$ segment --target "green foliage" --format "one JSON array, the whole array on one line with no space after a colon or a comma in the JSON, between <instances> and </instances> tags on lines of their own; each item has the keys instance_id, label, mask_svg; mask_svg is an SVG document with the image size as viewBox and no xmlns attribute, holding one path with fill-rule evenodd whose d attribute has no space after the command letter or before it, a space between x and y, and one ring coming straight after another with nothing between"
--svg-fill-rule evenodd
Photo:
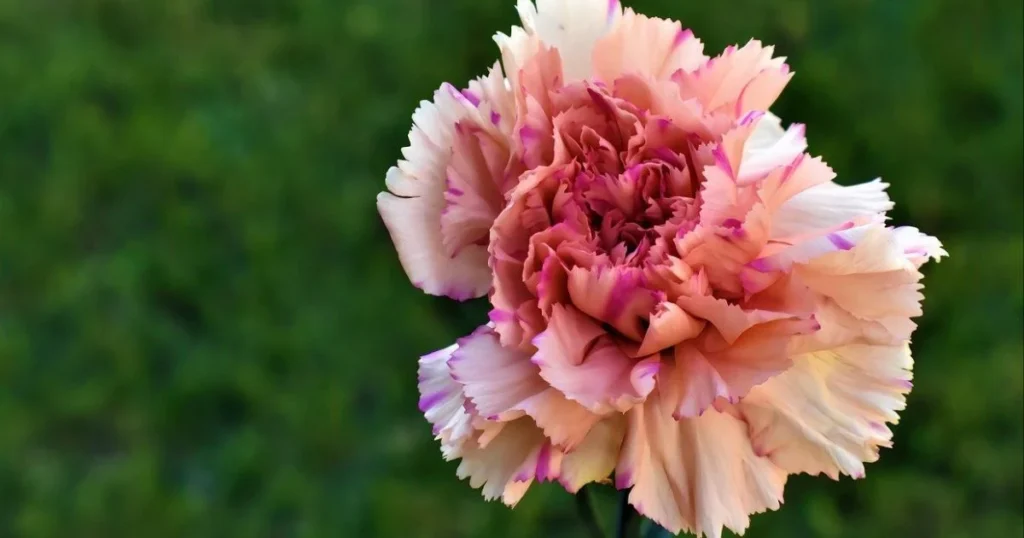
<instances>
[{"instance_id":1,"label":"green foliage","mask_svg":"<svg viewBox=\"0 0 1024 538\"><path fill-rule=\"evenodd\" d=\"M514 512L483 500L444 463L416 406L416 358L473 329L486 309L423 296L408 283L374 207L386 168L399 157L415 105L443 81L467 81L498 58L489 36L515 22L512 3L465 0L58 0L27 2L0 1L0 391L0 537L494 537L582 536L572 499L555 485L535 488ZM775 110L786 120L808 123L812 150L823 155L847 183L882 176L892 183L895 222L913 224L944 239L952 257L927 270L926 314L915 339L916 387L892 448L862 481L793 477L783 510L755 518L749 536L920 536L937 537L1020 536L1024 530L1024 442L1022 164L1022 7L1011 0L964 4L960 1L798 0L709 2L636 0L639 11L684 20L713 50L757 36L789 57L797 75Z\"/></svg>"}]
</instances>

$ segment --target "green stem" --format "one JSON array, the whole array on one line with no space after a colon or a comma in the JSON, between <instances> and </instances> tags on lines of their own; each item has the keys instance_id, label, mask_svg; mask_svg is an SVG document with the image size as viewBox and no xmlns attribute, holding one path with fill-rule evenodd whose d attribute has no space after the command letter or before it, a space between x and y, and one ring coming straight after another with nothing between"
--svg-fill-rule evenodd
<instances>
[{"instance_id":1,"label":"green stem","mask_svg":"<svg viewBox=\"0 0 1024 538\"><path fill-rule=\"evenodd\" d=\"M584 486L576 495L577 506L581 517L589 533L592 538L604 538L603 533L596 519L589 493L590 486Z\"/></svg>"},{"instance_id":2,"label":"green stem","mask_svg":"<svg viewBox=\"0 0 1024 538\"><path fill-rule=\"evenodd\" d=\"M618 518L616 534L616 538L628 538L631 521L636 513L628 501L629 490L624 490L620 492Z\"/></svg>"}]
</instances>

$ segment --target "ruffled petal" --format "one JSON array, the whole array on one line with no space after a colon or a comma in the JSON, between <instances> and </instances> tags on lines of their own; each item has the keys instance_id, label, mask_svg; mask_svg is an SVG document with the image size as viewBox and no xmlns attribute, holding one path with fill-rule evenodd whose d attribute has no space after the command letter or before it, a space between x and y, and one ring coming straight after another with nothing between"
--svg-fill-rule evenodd
<instances>
[{"instance_id":1,"label":"ruffled petal","mask_svg":"<svg viewBox=\"0 0 1024 538\"><path fill-rule=\"evenodd\" d=\"M920 303L922 299L920 280L922 276L908 260L892 232L879 225L868 230L856 245L847 250L841 250L819 256L808 262L795 267L795 272L809 287L834 301L837 305L856 317L863 319L884 321L891 319L896 322L921 315Z\"/></svg>"},{"instance_id":2,"label":"ruffled petal","mask_svg":"<svg viewBox=\"0 0 1024 538\"><path fill-rule=\"evenodd\" d=\"M595 413L606 414L615 411L623 412L644 399L654 387L654 378L660 366L660 361L656 355L638 362L631 358L589 318L574 309L555 304L547 329L533 341L538 350L531 360L540 367L540 374L551 386Z\"/></svg>"},{"instance_id":3,"label":"ruffled petal","mask_svg":"<svg viewBox=\"0 0 1024 538\"><path fill-rule=\"evenodd\" d=\"M752 110L768 110L792 76L783 58L772 58L773 47L763 47L760 42L753 40L741 48L729 47L724 52L693 72L679 71L675 76L683 100L695 98L709 111L725 109L735 118L739 118Z\"/></svg>"},{"instance_id":4,"label":"ruffled petal","mask_svg":"<svg viewBox=\"0 0 1024 538\"><path fill-rule=\"evenodd\" d=\"M644 287L644 277L642 269L617 266L615 267L599 267L592 269L577 267L570 271L568 282L568 290L573 304L577 309L598 320L608 323L624 335L637 341L642 340L644 332L642 325L659 301L656 294Z\"/></svg>"},{"instance_id":5,"label":"ruffled petal","mask_svg":"<svg viewBox=\"0 0 1024 538\"><path fill-rule=\"evenodd\" d=\"M441 222L441 215L446 205L447 174L456 140L456 125L472 125L486 132L497 148L486 150L498 161L503 150L507 156L508 141L474 101L447 83L435 93L433 102L423 101L412 117L415 125L410 134L410 145L403 150L404 160L387 172L386 183L388 191L378 195L377 206L395 245L402 265L414 285L433 295L445 295L460 300L483 296L490 287L490 272L488 268L486 247L473 244L460 249L446 248ZM494 179L488 174L482 177L477 170L459 179L469 184L484 186ZM495 94L507 102L511 94ZM510 103L504 102L496 106L509 107Z\"/></svg>"},{"instance_id":6,"label":"ruffled petal","mask_svg":"<svg viewBox=\"0 0 1024 538\"><path fill-rule=\"evenodd\" d=\"M745 396L752 388L786 371L792 365L791 346L796 336L816 332L820 327L814 318L790 317L759 324L745 331L734 341L729 343L716 332L710 332L691 344L684 344L676 347L674 368L658 380L671 388L675 398L673 414L677 417L701 416L719 397L732 403Z\"/></svg>"},{"instance_id":7,"label":"ruffled petal","mask_svg":"<svg viewBox=\"0 0 1024 538\"><path fill-rule=\"evenodd\" d=\"M594 76L600 80L611 82L625 75L636 74L653 79L666 79L679 70L694 71L708 59L703 53L703 43L688 29L683 29L678 21L659 19L634 13L632 9L626 9L620 22L606 35L597 42L593 54Z\"/></svg>"},{"instance_id":8,"label":"ruffled petal","mask_svg":"<svg viewBox=\"0 0 1024 538\"><path fill-rule=\"evenodd\" d=\"M877 460L879 447L889 447L892 433L884 424L898 422L897 411L904 409L906 393L910 391L912 362L909 345L896 346L855 345L799 356L788 371L753 389L738 406L750 429L750 434L757 452L770 458L776 465L790 473L826 474L836 480L840 473L859 478L864 476L864 463Z\"/></svg>"},{"instance_id":9,"label":"ruffled petal","mask_svg":"<svg viewBox=\"0 0 1024 538\"><path fill-rule=\"evenodd\" d=\"M469 479L472 488L482 488L482 494L486 500L500 499L509 506L515 506L536 478L547 479L557 477L561 459L561 452L553 450L543 434L528 417L507 423L487 444L471 443L466 445L457 473L460 479Z\"/></svg>"},{"instance_id":10,"label":"ruffled petal","mask_svg":"<svg viewBox=\"0 0 1024 538\"><path fill-rule=\"evenodd\" d=\"M537 367L530 362L530 355L501 345L495 332L489 326L482 326L471 335L458 340L458 349L454 351L448 362L454 379L463 386L463 391L481 416L494 420L509 420L522 415L521 404L547 388L537 371Z\"/></svg>"},{"instance_id":11,"label":"ruffled petal","mask_svg":"<svg viewBox=\"0 0 1024 538\"><path fill-rule=\"evenodd\" d=\"M566 2L562 0L537 0L536 7L531 0L519 0L517 7L524 27L528 33L534 34L545 44L557 50L562 59L567 82L577 82L592 75L591 63L594 47L598 40L616 24L621 16L621 8L617 0L577 0L573 2Z\"/></svg>"},{"instance_id":12,"label":"ruffled petal","mask_svg":"<svg viewBox=\"0 0 1024 538\"><path fill-rule=\"evenodd\" d=\"M628 429L616 471L616 486L621 489L633 486L628 500L639 512L672 532L685 531L717 538L721 536L723 526L742 534L749 524L749 515L780 507L786 474L769 460L754 454L745 423L733 416L710 410L698 418L672 419L674 395L663 393L660 386L643 405L635 408L628 415Z\"/></svg>"},{"instance_id":13,"label":"ruffled petal","mask_svg":"<svg viewBox=\"0 0 1024 538\"><path fill-rule=\"evenodd\" d=\"M560 391L552 388L541 376L540 368L530 361L531 354L502 346L497 335L491 327L485 325L467 337L460 339L448 362L452 377L462 386L462 391L480 416L491 421L506 421L513 420L526 414L533 418L537 425L554 444L569 449L579 444L599 418L578 403L567 399Z\"/></svg>"},{"instance_id":14,"label":"ruffled petal","mask_svg":"<svg viewBox=\"0 0 1024 538\"><path fill-rule=\"evenodd\" d=\"M420 394L419 407L432 427L436 438L441 441L442 453L447 461L461 456L463 443L473 435L472 415L465 410L465 397L460 386L452 377L447 362L458 346L453 345L422 357L419 362L419 373L418 386Z\"/></svg>"}]
</instances>

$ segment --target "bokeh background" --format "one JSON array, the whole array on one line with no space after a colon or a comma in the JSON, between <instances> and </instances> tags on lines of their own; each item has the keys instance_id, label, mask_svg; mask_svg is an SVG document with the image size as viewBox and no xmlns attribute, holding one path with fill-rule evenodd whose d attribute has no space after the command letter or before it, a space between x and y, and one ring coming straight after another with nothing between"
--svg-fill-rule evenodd
<instances>
[{"instance_id":1,"label":"bokeh background","mask_svg":"<svg viewBox=\"0 0 1024 538\"><path fill-rule=\"evenodd\" d=\"M515 23L511 0L41 0L0 2L0 537L493 537L582 536L572 498L556 486L535 487L515 511L484 501L444 463L416 404L416 358L475 328L487 308L427 297L408 284L373 204L387 168L401 155L414 107L444 81L460 82L482 73L498 56L490 37ZM926 313L915 336L916 386L891 448L862 481L794 477L782 511L754 518L749 537L1007 537L1024 535L1024 381L1022 245L1024 14L1020 0L833 0L634 1L641 12L684 20L714 51L755 36L774 44L798 73L774 111L787 120L808 123L811 146L850 184L881 176L892 183L895 224L913 224L943 239L951 257L926 269ZM610 518L609 491L598 492L601 517Z\"/></svg>"}]
</instances>

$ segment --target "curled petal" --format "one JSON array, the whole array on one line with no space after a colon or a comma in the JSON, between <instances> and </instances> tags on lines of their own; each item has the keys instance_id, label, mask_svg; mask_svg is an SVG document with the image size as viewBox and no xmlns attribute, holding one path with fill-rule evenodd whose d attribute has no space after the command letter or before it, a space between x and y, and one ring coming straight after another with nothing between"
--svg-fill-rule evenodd
<instances>
[{"instance_id":1,"label":"curled petal","mask_svg":"<svg viewBox=\"0 0 1024 538\"><path fill-rule=\"evenodd\" d=\"M705 323L685 311L676 303L664 302L657 305L654 313L650 318L649 326L639 348L636 353L639 357L649 355L671 347L679 343L697 336L704 329Z\"/></svg>"},{"instance_id":2,"label":"curled petal","mask_svg":"<svg viewBox=\"0 0 1024 538\"><path fill-rule=\"evenodd\" d=\"M556 389L595 413L606 414L616 410L623 412L644 399L654 387L654 378L661 364L656 355L638 362L633 359L588 318L574 309L557 305L553 308L549 328L534 340L538 351L531 360L540 367L540 375Z\"/></svg>"},{"instance_id":3,"label":"curled petal","mask_svg":"<svg viewBox=\"0 0 1024 538\"><path fill-rule=\"evenodd\" d=\"M908 259L915 267L919 268L928 260L938 261L949 254L943 248L941 242L936 238L922 233L916 228L908 226L894 228L892 232L898 244Z\"/></svg>"},{"instance_id":4,"label":"curled petal","mask_svg":"<svg viewBox=\"0 0 1024 538\"><path fill-rule=\"evenodd\" d=\"M626 336L637 341L643 340L643 331L641 321L647 318L657 302L657 296L644 286L644 276L641 270L625 267L602 267L589 270L581 267L575 267L569 273L568 290L573 304L576 308L594 318L609 324Z\"/></svg>"}]
</instances>

